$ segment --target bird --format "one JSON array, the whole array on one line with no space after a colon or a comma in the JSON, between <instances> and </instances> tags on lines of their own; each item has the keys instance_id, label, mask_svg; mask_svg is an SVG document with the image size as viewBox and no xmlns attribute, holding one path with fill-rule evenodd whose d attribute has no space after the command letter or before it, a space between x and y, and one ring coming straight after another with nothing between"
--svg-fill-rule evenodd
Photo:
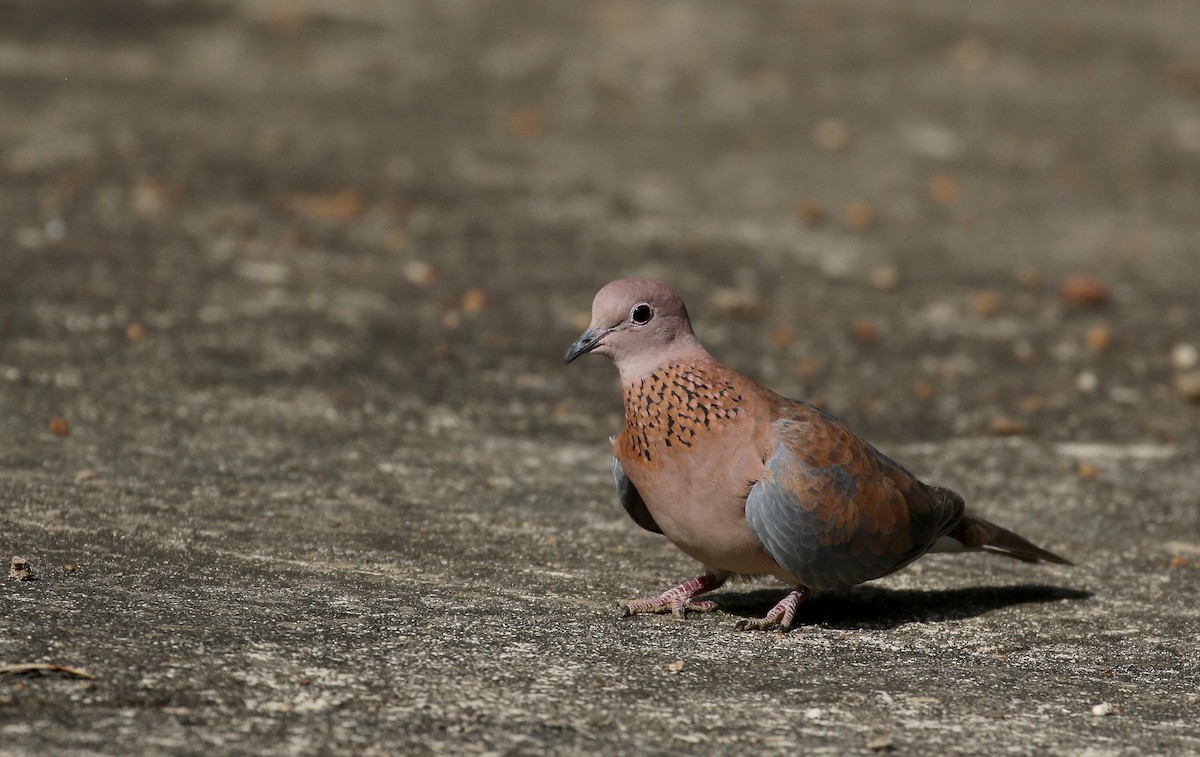
<instances>
[{"instance_id":1,"label":"bird","mask_svg":"<svg viewBox=\"0 0 1200 757\"><path fill-rule=\"evenodd\" d=\"M820 592L847 588L894 573L930 552L990 552L1027 562L1072 565L1070 561L967 510L963 498L949 489L925 483L863 439L833 415L808 402L786 398L722 364L707 351L694 333L684 301L670 286L649 278L622 278L606 284L594 297L589 325L562 357L564 366L589 353L611 358L618 370L623 393L624 423L619 435L612 439L612 471L619 501L637 526L662 535L703 567L703 573L665 591L623 603L623 614L669 613L676 617L717 609L717 602L698 598L722 586L730 577L775 577L793 588L764 617L737 622L737 630L791 629L799 606Z\"/></svg>"}]
</instances>

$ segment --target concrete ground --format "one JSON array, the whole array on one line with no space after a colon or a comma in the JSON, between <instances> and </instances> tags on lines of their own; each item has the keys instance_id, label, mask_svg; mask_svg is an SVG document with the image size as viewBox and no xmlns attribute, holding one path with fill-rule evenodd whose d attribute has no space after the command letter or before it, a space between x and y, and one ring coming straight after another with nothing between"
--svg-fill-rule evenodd
<instances>
[{"instance_id":1,"label":"concrete ground","mask_svg":"<svg viewBox=\"0 0 1200 757\"><path fill-rule=\"evenodd\" d=\"M163 754L707 753L1128 755L1200 753L1200 373L1200 33L1200 7L1189 0L963 3L958 0L774 3L244 0L0 0L0 752L6 755ZM661 276L685 292L701 338L723 360L786 394L818 401L926 479L959 490L977 510L1078 561L1077 568L1032 566L981 556L932 556L892 578L816 600L791 634L733 632L737 618L766 611L782 592L770 584L738 584L718 593L724 611L693 618L619 617L616 603L693 575L690 561L625 518L612 493L606 440L621 424L615 370L600 358L559 366L600 284L629 273ZM10 555L27 559L34 581L5 577Z\"/></svg>"}]
</instances>

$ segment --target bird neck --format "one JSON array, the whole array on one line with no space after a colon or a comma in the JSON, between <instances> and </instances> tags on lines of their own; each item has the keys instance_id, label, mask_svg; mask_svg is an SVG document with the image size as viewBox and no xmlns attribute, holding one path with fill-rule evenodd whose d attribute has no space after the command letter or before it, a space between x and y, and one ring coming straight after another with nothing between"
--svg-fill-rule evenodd
<instances>
[{"instance_id":1,"label":"bird neck","mask_svg":"<svg viewBox=\"0 0 1200 757\"><path fill-rule=\"evenodd\" d=\"M612 355L613 361L618 369L623 386L635 385L654 373L669 365L679 363L698 366L712 364L720 367L690 330L684 333L677 333L667 342L655 345L653 349L645 347Z\"/></svg>"}]
</instances>

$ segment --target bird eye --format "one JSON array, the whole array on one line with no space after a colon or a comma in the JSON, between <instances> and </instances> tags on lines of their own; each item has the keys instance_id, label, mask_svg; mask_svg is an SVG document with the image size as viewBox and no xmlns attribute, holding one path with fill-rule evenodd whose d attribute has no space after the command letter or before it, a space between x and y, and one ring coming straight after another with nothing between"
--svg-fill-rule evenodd
<instances>
[{"instance_id":1,"label":"bird eye","mask_svg":"<svg viewBox=\"0 0 1200 757\"><path fill-rule=\"evenodd\" d=\"M643 325L649 322L653 316L653 309L648 303L640 303L632 308L630 315L630 320L637 325Z\"/></svg>"}]
</instances>

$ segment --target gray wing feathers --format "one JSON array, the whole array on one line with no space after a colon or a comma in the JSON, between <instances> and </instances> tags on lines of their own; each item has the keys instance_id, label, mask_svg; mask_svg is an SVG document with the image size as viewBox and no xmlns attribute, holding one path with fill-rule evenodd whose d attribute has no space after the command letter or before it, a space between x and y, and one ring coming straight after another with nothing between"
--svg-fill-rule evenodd
<instances>
[{"instance_id":1,"label":"gray wing feathers","mask_svg":"<svg viewBox=\"0 0 1200 757\"><path fill-rule=\"evenodd\" d=\"M961 499L932 496L931 490L864 442L862 451L870 455L870 465L853 469L813 457L804 460L782 441L765 464L772 475L751 487L746 503L746 518L751 529L766 551L804 586L819 589L847 587L886 575L917 559L941 535L955 526L962 514Z\"/></svg>"},{"instance_id":2,"label":"gray wing feathers","mask_svg":"<svg viewBox=\"0 0 1200 757\"><path fill-rule=\"evenodd\" d=\"M614 457L612 463L612 470L619 499L622 505L631 518L642 528L661 535L662 531L647 508L643 499L624 471L618 460Z\"/></svg>"},{"instance_id":3,"label":"gray wing feathers","mask_svg":"<svg viewBox=\"0 0 1200 757\"><path fill-rule=\"evenodd\" d=\"M848 560L844 549L822 543L821 537L827 525L817 522L812 512L804 510L792 494L771 483L764 481L752 487L746 503L746 517L751 530L771 557L782 566L803 585L815 589L824 589L851 586L876 576L859 577L856 562Z\"/></svg>"}]
</instances>

